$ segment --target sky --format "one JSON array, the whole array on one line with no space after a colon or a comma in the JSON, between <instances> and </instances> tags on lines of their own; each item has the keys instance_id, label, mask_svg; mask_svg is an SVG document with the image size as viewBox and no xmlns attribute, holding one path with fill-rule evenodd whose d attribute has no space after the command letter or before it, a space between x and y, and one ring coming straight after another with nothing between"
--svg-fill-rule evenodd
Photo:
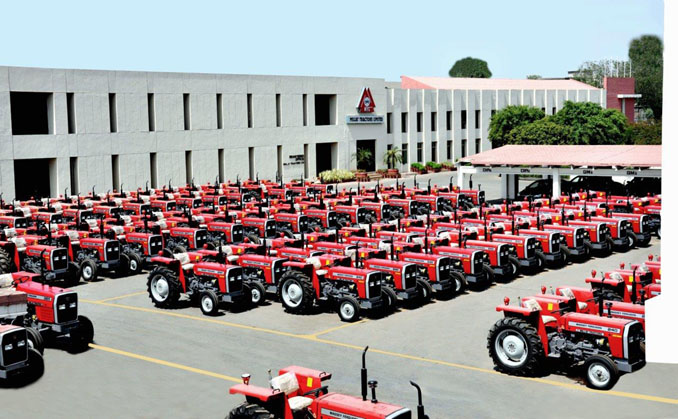
<instances>
[{"instance_id":1,"label":"sky","mask_svg":"<svg viewBox=\"0 0 678 419\"><path fill-rule=\"evenodd\" d=\"M585 61L607 58L626 59L630 40L642 34L663 35L663 2L659 0L533 0L363 1L208 1L202 0L180 1L52 1L3 1L0 31L0 65L92 69L214 73L370 77L398 81L401 75L420 76L445 76L455 60L469 56L485 59L495 78L525 78L529 73L547 77L562 77Z\"/></svg>"}]
</instances>

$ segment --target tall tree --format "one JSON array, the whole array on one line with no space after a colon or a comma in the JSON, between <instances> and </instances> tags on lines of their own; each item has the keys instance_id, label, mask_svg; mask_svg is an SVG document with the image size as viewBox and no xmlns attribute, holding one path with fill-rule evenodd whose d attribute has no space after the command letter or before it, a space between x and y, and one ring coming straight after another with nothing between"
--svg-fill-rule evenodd
<instances>
[{"instance_id":1,"label":"tall tree","mask_svg":"<svg viewBox=\"0 0 678 419\"><path fill-rule=\"evenodd\" d=\"M662 97L663 75L663 42L658 36L652 35L644 35L634 39L630 42L628 54L633 68L633 74L636 80L636 92L643 96L637 102L642 107L651 108L655 119L660 120L662 116Z\"/></svg>"},{"instance_id":2,"label":"tall tree","mask_svg":"<svg viewBox=\"0 0 678 419\"><path fill-rule=\"evenodd\" d=\"M519 106L512 105L506 107L499 111L491 118L488 137L492 144L493 148L499 147L505 144L509 141L509 133L515 128L544 118L545 114L542 110L537 108L523 105Z\"/></svg>"},{"instance_id":3,"label":"tall tree","mask_svg":"<svg viewBox=\"0 0 678 419\"><path fill-rule=\"evenodd\" d=\"M467 57L456 61L449 71L449 77L489 78L493 75L492 74L486 61L480 59L469 57Z\"/></svg>"},{"instance_id":4,"label":"tall tree","mask_svg":"<svg viewBox=\"0 0 678 419\"><path fill-rule=\"evenodd\" d=\"M587 61L582 64L574 75L574 79L598 88L603 88L603 77L632 77L632 67L628 61L620 60L603 59L598 61Z\"/></svg>"},{"instance_id":5,"label":"tall tree","mask_svg":"<svg viewBox=\"0 0 678 419\"><path fill-rule=\"evenodd\" d=\"M562 109L550 118L551 121L566 127L570 127L572 131L570 137L569 144L623 144L627 142L630 135L628 123L626 117L619 111L615 109L603 109L600 105L590 102L581 102L577 103L566 100Z\"/></svg>"},{"instance_id":6,"label":"tall tree","mask_svg":"<svg viewBox=\"0 0 678 419\"><path fill-rule=\"evenodd\" d=\"M537 120L531 123L521 125L510 131L508 142L510 144L544 144L548 145L557 144L567 144L572 134L572 129L567 126L561 125L552 121L552 117L548 117L543 119Z\"/></svg>"}]
</instances>

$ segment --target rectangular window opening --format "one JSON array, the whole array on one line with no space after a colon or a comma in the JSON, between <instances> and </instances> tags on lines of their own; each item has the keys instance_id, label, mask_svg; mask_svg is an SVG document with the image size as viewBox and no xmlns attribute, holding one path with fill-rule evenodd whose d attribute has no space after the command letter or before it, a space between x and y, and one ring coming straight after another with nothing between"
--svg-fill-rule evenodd
<instances>
[{"instance_id":1,"label":"rectangular window opening","mask_svg":"<svg viewBox=\"0 0 678 419\"><path fill-rule=\"evenodd\" d=\"M423 143L419 142L418 144L417 142L417 162L422 163L423 161Z\"/></svg>"},{"instance_id":2,"label":"rectangular window opening","mask_svg":"<svg viewBox=\"0 0 678 419\"><path fill-rule=\"evenodd\" d=\"M304 144L303 154L304 156L304 171L303 169L304 174L304 178L308 178L309 174L308 154L308 148L309 148L308 144Z\"/></svg>"},{"instance_id":3,"label":"rectangular window opening","mask_svg":"<svg viewBox=\"0 0 678 419\"><path fill-rule=\"evenodd\" d=\"M248 150L249 171L248 175L251 180L255 179L255 158L254 147L249 147Z\"/></svg>"},{"instance_id":4,"label":"rectangular window opening","mask_svg":"<svg viewBox=\"0 0 678 419\"><path fill-rule=\"evenodd\" d=\"M67 93L67 108L68 130L68 134L75 134L76 132L75 106L74 93Z\"/></svg>"},{"instance_id":5,"label":"rectangular window opening","mask_svg":"<svg viewBox=\"0 0 678 419\"><path fill-rule=\"evenodd\" d=\"M119 155L112 155L111 157L112 171L112 185L114 190L119 191L120 189L120 174L119 159Z\"/></svg>"},{"instance_id":6,"label":"rectangular window opening","mask_svg":"<svg viewBox=\"0 0 678 419\"><path fill-rule=\"evenodd\" d=\"M53 108L54 110L52 93L27 92L10 92L10 107L12 130L12 135L30 135L53 134Z\"/></svg>"},{"instance_id":7,"label":"rectangular window opening","mask_svg":"<svg viewBox=\"0 0 678 419\"><path fill-rule=\"evenodd\" d=\"M389 112L387 114L387 127L386 125L387 130L387 134L391 134L392 132L392 114L393 113Z\"/></svg>"},{"instance_id":8,"label":"rectangular window opening","mask_svg":"<svg viewBox=\"0 0 678 419\"><path fill-rule=\"evenodd\" d=\"M336 95L328 94L315 94L315 126L336 125Z\"/></svg>"},{"instance_id":9,"label":"rectangular window opening","mask_svg":"<svg viewBox=\"0 0 678 419\"><path fill-rule=\"evenodd\" d=\"M408 113L406 112L402 112L401 115L401 132L403 133L407 133L408 127Z\"/></svg>"},{"instance_id":10,"label":"rectangular window opening","mask_svg":"<svg viewBox=\"0 0 678 419\"><path fill-rule=\"evenodd\" d=\"M423 113L421 112L417 112L416 119L416 126L417 132L422 132L423 126Z\"/></svg>"},{"instance_id":11,"label":"rectangular window opening","mask_svg":"<svg viewBox=\"0 0 678 419\"><path fill-rule=\"evenodd\" d=\"M463 158L467 156L467 141L466 139L462 139L461 146L461 157Z\"/></svg>"},{"instance_id":12,"label":"rectangular window opening","mask_svg":"<svg viewBox=\"0 0 678 419\"><path fill-rule=\"evenodd\" d=\"M154 132L155 130L155 105L154 94L152 93L148 93L147 97L148 109L148 124L149 132Z\"/></svg>"},{"instance_id":13,"label":"rectangular window opening","mask_svg":"<svg viewBox=\"0 0 678 419\"><path fill-rule=\"evenodd\" d=\"M401 148L402 160L402 164L407 165L408 163L408 144L406 143L402 143Z\"/></svg>"},{"instance_id":14,"label":"rectangular window opening","mask_svg":"<svg viewBox=\"0 0 678 419\"><path fill-rule=\"evenodd\" d=\"M478 129L480 128L481 116L481 111L479 110L475 110L475 128Z\"/></svg>"},{"instance_id":15,"label":"rectangular window opening","mask_svg":"<svg viewBox=\"0 0 678 419\"><path fill-rule=\"evenodd\" d=\"M552 114L555 115L557 113L556 108L557 107L552 107Z\"/></svg>"},{"instance_id":16,"label":"rectangular window opening","mask_svg":"<svg viewBox=\"0 0 678 419\"><path fill-rule=\"evenodd\" d=\"M467 125L467 114L466 110L462 110L461 113L461 129L466 129Z\"/></svg>"},{"instance_id":17,"label":"rectangular window opening","mask_svg":"<svg viewBox=\"0 0 678 419\"><path fill-rule=\"evenodd\" d=\"M281 96L280 94L276 94L275 98L276 102L276 127L281 127Z\"/></svg>"},{"instance_id":18,"label":"rectangular window opening","mask_svg":"<svg viewBox=\"0 0 678 419\"><path fill-rule=\"evenodd\" d=\"M280 181L281 178L282 180L283 170L283 150L282 145L278 145L277 148L277 164L276 181Z\"/></svg>"},{"instance_id":19,"label":"rectangular window opening","mask_svg":"<svg viewBox=\"0 0 678 419\"><path fill-rule=\"evenodd\" d=\"M186 184L191 184L193 177L192 155L192 151L191 150L187 150L186 152L185 150L185 168L186 180Z\"/></svg>"},{"instance_id":20,"label":"rectangular window opening","mask_svg":"<svg viewBox=\"0 0 678 419\"><path fill-rule=\"evenodd\" d=\"M79 184L78 161L78 157L70 157L70 195L77 195L79 192Z\"/></svg>"},{"instance_id":21,"label":"rectangular window opening","mask_svg":"<svg viewBox=\"0 0 678 419\"><path fill-rule=\"evenodd\" d=\"M190 130L191 128L191 123L190 100L190 94L184 92L183 97L183 104L184 126L184 130Z\"/></svg>"},{"instance_id":22,"label":"rectangular window opening","mask_svg":"<svg viewBox=\"0 0 678 419\"><path fill-rule=\"evenodd\" d=\"M224 126L223 121L223 97L221 93L216 94L217 108L217 129L223 129Z\"/></svg>"},{"instance_id":23,"label":"rectangular window opening","mask_svg":"<svg viewBox=\"0 0 678 419\"><path fill-rule=\"evenodd\" d=\"M434 132L437 130L437 112L431 112L431 131Z\"/></svg>"},{"instance_id":24,"label":"rectangular window opening","mask_svg":"<svg viewBox=\"0 0 678 419\"><path fill-rule=\"evenodd\" d=\"M481 152L481 140L480 138L476 138L475 141L475 153L477 153Z\"/></svg>"},{"instance_id":25,"label":"rectangular window opening","mask_svg":"<svg viewBox=\"0 0 678 419\"><path fill-rule=\"evenodd\" d=\"M446 114L446 130L451 130L452 124L452 111L447 111Z\"/></svg>"},{"instance_id":26,"label":"rectangular window opening","mask_svg":"<svg viewBox=\"0 0 678 419\"><path fill-rule=\"evenodd\" d=\"M437 156L437 144L439 144L435 141L434 140L431 144L431 161L436 162L438 161Z\"/></svg>"},{"instance_id":27,"label":"rectangular window opening","mask_svg":"<svg viewBox=\"0 0 678 419\"><path fill-rule=\"evenodd\" d=\"M156 188L158 187L157 164L157 153L153 152L151 153L150 154L150 183L152 188Z\"/></svg>"},{"instance_id":28,"label":"rectangular window opening","mask_svg":"<svg viewBox=\"0 0 678 419\"><path fill-rule=\"evenodd\" d=\"M109 109L110 133L116 133L118 128L117 119L117 97L115 93L109 93Z\"/></svg>"},{"instance_id":29,"label":"rectangular window opening","mask_svg":"<svg viewBox=\"0 0 678 419\"><path fill-rule=\"evenodd\" d=\"M303 94L302 97L302 102L303 122L303 126L307 126L308 124L308 99L307 94Z\"/></svg>"},{"instance_id":30,"label":"rectangular window opening","mask_svg":"<svg viewBox=\"0 0 678 419\"><path fill-rule=\"evenodd\" d=\"M247 94L247 126L248 128L252 128L253 124L252 123L252 94Z\"/></svg>"},{"instance_id":31,"label":"rectangular window opening","mask_svg":"<svg viewBox=\"0 0 678 419\"><path fill-rule=\"evenodd\" d=\"M221 183L225 182L225 156L224 149L218 149L218 160L219 182Z\"/></svg>"},{"instance_id":32,"label":"rectangular window opening","mask_svg":"<svg viewBox=\"0 0 678 419\"><path fill-rule=\"evenodd\" d=\"M447 141L446 159L451 162L452 156L453 142L450 140Z\"/></svg>"}]
</instances>

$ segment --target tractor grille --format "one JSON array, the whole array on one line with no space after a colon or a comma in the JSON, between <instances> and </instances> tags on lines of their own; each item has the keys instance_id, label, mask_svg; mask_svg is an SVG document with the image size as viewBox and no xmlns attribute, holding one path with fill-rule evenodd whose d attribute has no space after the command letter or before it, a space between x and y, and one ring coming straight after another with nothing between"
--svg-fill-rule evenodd
<instances>
[{"instance_id":1,"label":"tractor grille","mask_svg":"<svg viewBox=\"0 0 678 419\"><path fill-rule=\"evenodd\" d=\"M154 235L149 237L149 252L151 256L156 255L161 253L163 246L163 241L161 236L159 235Z\"/></svg>"},{"instance_id":2,"label":"tractor grille","mask_svg":"<svg viewBox=\"0 0 678 419\"><path fill-rule=\"evenodd\" d=\"M368 275L366 292L367 290L367 298L373 298L381 296L381 272L373 272Z\"/></svg>"},{"instance_id":3,"label":"tractor grille","mask_svg":"<svg viewBox=\"0 0 678 419\"><path fill-rule=\"evenodd\" d=\"M298 226L299 232L307 232L308 230L308 217L304 215L300 215L298 219Z\"/></svg>"},{"instance_id":4,"label":"tractor grille","mask_svg":"<svg viewBox=\"0 0 678 419\"><path fill-rule=\"evenodd\" d=\"M558 233L553 233L551 236L551 253L556 253L560 251L560 241L561 243L560 234Z\"/></svg>"},{"instance_id":5,"label":"tractor grille","mask_svg":"<svg viewBox=\"0 0 678 419\"><path fill-rule=\"evenodd\" d=\"M51 251L51 262L52 270L56 271L63 270L67 269L68 265L68 253L67 249L63 248L58 248Z\"/></svg>"},{"instance_id":6,"label":"tractor grille","mask_svg":"<svg viewBox=\"0 0 678 419\"><path fill-rule=\"evenodd\" d=\"M402 286L406 289L410 289L416 287L416 283L418 267L415 264L406 266L404 270L404 274L402 280Z\"/></svg>"},{"instance_id":7,"label":"tractor grille","mask_svg":"<svg viewBox=\"0 0 678 419\"><path fill-rule=\"evenodd\" d=\"M265 238L272 238L276 236L277 232L276 224L274 220L269 220L265 222Z\"/></svg>"},{"instance_id":8,"label":"tractor grille","mask_svg":"<svg viewBox=\"0 0 678 419\"><path fill-rule=\"evenodd\" d=\"M327 215L327 227L329 228L333 228L337 226L337 216L336 212L332 211L329 211Z\"/></svg>"},{"instance_id":9,"label":"tractor grille","mask_svg":"<svg viewBox=\"0 0 678 419\"><path fill-rule=\"evenodd\" d=\"M618 234L619 238L623 238L627 236L628 230L632 229L631 228L630 222L627 220L620 220L619 225L618 230L619 228Z\"/></svg>"},{"instance_id":10,"label":"tractor grille","mask_svg":"<svg viewBox=\"0 0 678 419\"><path fill-rule=\"evenodd\" d=\"M484 256L484 252L478 252L474 254L473 259L472 270L471 274L476 274L482 272L482 269L485 257Z\"/></svg>"},{"instance_id":11,"label":"tractor grille","mask_svg":"<svg viewBox=\"0 0 678 419\"><path fill-rule=\"evenodd\" d=\"M120 243L116 240L110 240L105 243L105 251L106 261L116 261L120 259Z\"/></svg>"},{"instance_id":12,"label":"tractor grille","mask_svg":"<svg viewBox=\"0 0 678 419\"><path fill-rule=\"evenodd\" d=\"M381 211L382 220L389 220L391 216L391 207L388 205L383 203Z\"/></svg>"},{"instance_id":13,"label":"tractor grille","mask_svg":"<svg viewBox=\"0 0 678 419\"><path fill-rule=\"evenodd\" d=\"M272 279L273 283L277 283L279 279L285 271L285 267L283 265L285 261L286 260L277 260L273 262L273 266Z\"/></svg>"},{"instance_id":14,"label":"tractor grille","mask_svg":"<svg viewBox=\"0 0 678 419\"><path fill-rule=\"evenodd\" d=\"M230 293L240 291L242 290L243 280L243 272L242 268L238 267L236 268L232 268L228 270L228 274L227 276L228 280L227 287L227 292Z\"/></svg>"},{"instance_id":15,"label":"tractor grille","mask_svg":"<svg viewBox=\"0 0 678 419\"><path fill-rule=\"evenodd\" d=\"M234 243L239 243L243 241L244 237L244 230L242 225L236 224L238 225L233 225L231 228L231 242Z\"/></svg>"},{"instance_id":16,"label":"tractor grille","mask_svg":"<svg viewBox=\"0 0 678 419\"><path fill-rule=\"evenodd\" d=\"M479 191L478 194L478 204L481 204L485 202L485 192L483 191Z\"/></svg>"},{"instance_id":17,"label":"tractor grille","mask_svg":"<svg viewBox=\"0 0 678 419\"><path fill-rule=\"evenodd\" d=\"M627 353L628 361L633 362L641 360L644 356L641 350L640 344L643 333L642 325L638 322L635 322L627 326L628 330L626 335L626 339L628 339L626 343L628 352Z\"/></svg>"},{"instance_id":18,"label":"tractor grille","mask_svg":"<svg viewBox=\"0 0 678 419\"><path fill-rule=\"evenodd\" d=\"M535 238L531 237L530 237L526 240L525 245L525 257L528 258L534 257L536 252L536 242Z\"/></svg>"},{"instance_id":19,"label":"tractor grille","mask_svg":"<svg viewBox=\"0 0 678 419\"><path fill-rule=\"evenodd\" d=\"M0 336L1 352L2 356L0 360L3 366L6 367L26 360L28 348L27 341L27 335L26 330L22 328L18 328L6 332Z\"/></svg>"},{"instance_id":20,"label":"tractor grille","mask_svg":"<svg viewBox=\"0 0 678 419\"><path fill-rule=\"evenodd\" d=\"M437 271L438 276L437 281L445 281L450 278L450 274L452 267L452 260L447 257L440 259L438 264ZM436 280L436 278L428 278L431 280Z\"/></svg>"},{"instance_id":21,"label":"tractor grille","mask_svg":"<svg viewBox=\"0 0 678 419\"><path fill-rule=\"evenodd\" d=\"M202 229L200 229L195 231L195 247L196 249L200 249L206 244L207 240L207 234L206 230Z\"/></svg>"},{"instance_id":22,"label":"tractor grille","mask_svg":"<svg viewBox=\"0 0 678 419\"><path fill-rule=\"evenodd\" d=\"M55 310L55 318L57 324L69 322L77 319L78 311L78 302L77 293L72 292L56 295L54 304Z\"/></svg>"}]
</instances>

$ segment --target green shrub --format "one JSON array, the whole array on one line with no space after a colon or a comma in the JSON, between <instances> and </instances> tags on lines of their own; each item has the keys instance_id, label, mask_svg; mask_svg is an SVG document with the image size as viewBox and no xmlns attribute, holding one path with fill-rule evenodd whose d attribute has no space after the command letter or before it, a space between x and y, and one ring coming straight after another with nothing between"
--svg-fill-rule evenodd
<instances>
[{"instance_id":1,"label":"green shrub","mask_svg":"<svg viewBox=\"0 0 678 419\"><path fill-rule=\"evenodd\" d=\"M339 169L331 169L333 170L322 171L318 176L323 183L330 183L345 182L355 180L355 174L349 170Z\"/></svg>"},{"instance_id":2,"label":"green shrub","mask_svg":"<svg viewBox=\"0 0 678 419\"><path fill-rule=\"evenodd\" d=\"M442 165L436 162L430 161L426 163L426 167L432 169L439 169L443 166Z\"/></svg>"},{"instance_id":3,"label":"green shrub","mask_svg":"<svg viewBox=\"0 0 678 419\"><path fill-rule=\"evenodd\" d=\"M411 167L411 170L423 170L426 168L421 163L415 162L416 163L412 163L410 167Z\"/></svg>"}]
</instances>

